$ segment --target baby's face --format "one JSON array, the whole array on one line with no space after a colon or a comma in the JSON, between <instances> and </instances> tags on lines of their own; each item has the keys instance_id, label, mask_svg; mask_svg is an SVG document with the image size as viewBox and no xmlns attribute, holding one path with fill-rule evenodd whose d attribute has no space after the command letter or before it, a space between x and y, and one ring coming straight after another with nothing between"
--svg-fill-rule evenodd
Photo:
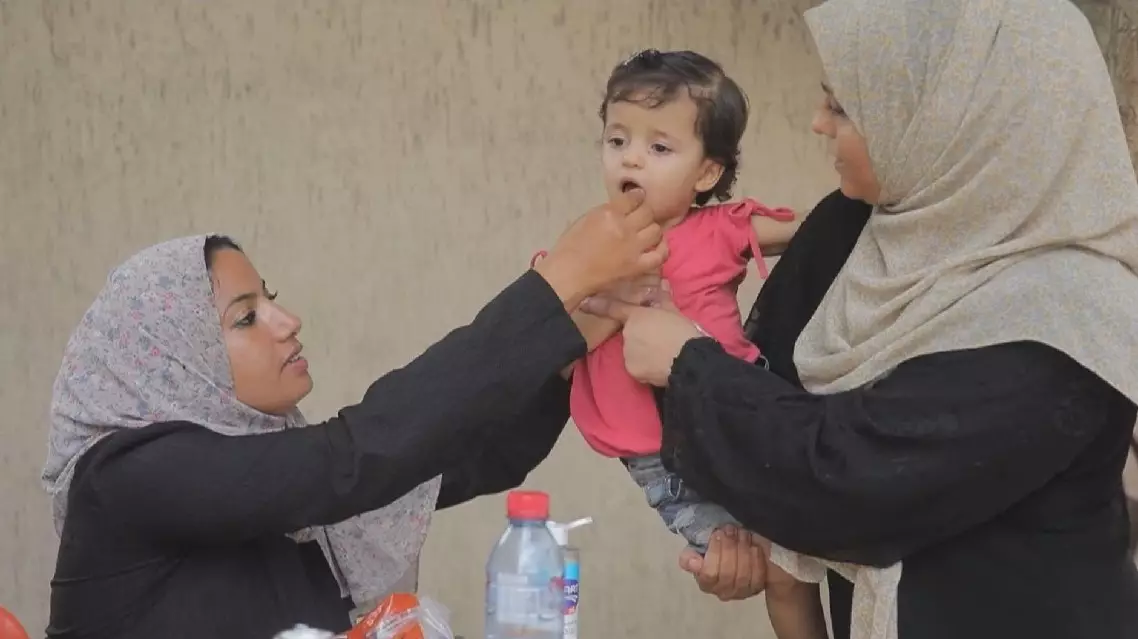
<instances>
[{"instance_id":1,"label":"baby's face","mask_svg":"<svg viewBox=\"0 0 1138 639\"><path fill-rule=\"evenodd\" d=\"M633 102L612 102L608 107L602 154L606 190L610 199L622 192L638 187L645 191L647 202L656 213L657 221L666 222L679 219L688 212L697 193L712 189L722 171L718 164L705 158L703 145L696 131L697 104L685 94L669 102L652 108Z\"/></svg>"}]
</instances>

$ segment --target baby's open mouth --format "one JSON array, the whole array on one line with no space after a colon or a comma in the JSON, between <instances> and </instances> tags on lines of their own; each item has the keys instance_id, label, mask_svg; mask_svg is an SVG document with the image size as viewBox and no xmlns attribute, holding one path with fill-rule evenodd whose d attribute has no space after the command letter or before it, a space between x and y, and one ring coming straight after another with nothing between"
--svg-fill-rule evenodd
<instances>
[{"instance_id":1,"label":"baby's open mouth","mask_svg":"<svg viewBox=\"0 0 1138 639\"><path fill-rule=\"evenodd\" d=\"M633 180L626 180L621 181L620 185L620 189L622 193L626 193L632 190L637 189L642 189L643 187Z\"/></svg>"}]
</instances>

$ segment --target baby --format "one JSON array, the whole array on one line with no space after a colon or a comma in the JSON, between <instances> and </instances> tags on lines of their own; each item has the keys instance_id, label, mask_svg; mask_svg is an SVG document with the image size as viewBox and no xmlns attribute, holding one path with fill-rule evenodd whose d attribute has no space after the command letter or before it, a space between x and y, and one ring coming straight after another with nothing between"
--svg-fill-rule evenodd
<instances>
[{"instance_id":1,"label":"baby","mask_svg":"<svg viewBox=\"0 0 1138 639\"><path fill-rule=\"evenodd\" d=\"M602 157L606 190L610 198L630 189L641 189L664 230L670 254L660 273L670 286L676 307L736 357L765 366L759 351L744 335L736 293L752 258L761 277L767 277L758 239L768 246L786 244L796 228L793 211L772 209L752 200L708 205L712 199L727 202L736 179L741 140L748 118L748 103L742 91L718 64L697 53L645 50L614 68L599 112L604 125ZM630 378L624 366L622 338L616 325L595 318L585 330L610 336L571 370L570 414L587 443L602 455L620 459L670 530L684 537L697 552L705 553L713 530L738 523L723 507L703 500L680 477L665 470L660 457L662 429L654 390ZM767 603L772 623L780 639L823 639L826 635L817 586L797 582L771 564L768 571Z\"/></svg>"}]
</instances>

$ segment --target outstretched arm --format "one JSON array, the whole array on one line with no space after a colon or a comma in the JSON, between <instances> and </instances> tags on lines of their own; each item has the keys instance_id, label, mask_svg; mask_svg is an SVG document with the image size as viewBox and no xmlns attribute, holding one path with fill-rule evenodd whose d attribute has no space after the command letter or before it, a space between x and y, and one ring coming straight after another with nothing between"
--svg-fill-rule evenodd
<instances>
[{"instance_id":1,"label":"outstretched arm","mask_svg":"<svg viewBox=\"0 0 1138 639\"><path fill-rule=\"evenodd\" d=\"M406 366L376 379L359 403L345 408L326 423L275 433L230 438L190 423L167 423L119 433L104 440L84 458L73 487L84 500L150 538L195 543L229 543L336 522L387 505L428 479L453 472L443 497L449 504L510 487L548 452L564 422L567 391L557 372L585 352L585 343L550 284L531 270L486 306L470 324L452 332ZM497 430L504 427L533 445L503 448ZM528 423L526 415L541 418Z\"/></svg>"},{"instance_id":2,"label":"outstretched arm","mask_svg":"<svg viewBox=\"0 0 1138 639\"><path fill-rule=\"evenodd\" d=\"M522 411L494 428L477 453L473 453L456 468L445 472L437 503L437 509L447 508L479 497L512 489L522 484L530 472L548 457L559 438L569 418L568 400L570 388L565 380L553 377Z\"/></svg>"}]
</instances>

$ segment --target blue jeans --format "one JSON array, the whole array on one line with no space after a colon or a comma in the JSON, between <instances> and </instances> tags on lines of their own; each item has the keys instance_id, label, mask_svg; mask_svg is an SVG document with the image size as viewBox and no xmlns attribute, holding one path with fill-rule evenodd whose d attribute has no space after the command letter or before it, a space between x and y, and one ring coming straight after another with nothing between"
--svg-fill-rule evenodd
<instances>
[{"instance_id":1,"label":"blue jeans","mask_svg":"<svg viewBox=\"0 0 1138 639\"><path fill-rule=\"evenodd\" d=\"M621 459L632 477L644 491L649 505L657 511L670 531L685 538L691 547L701 554L705 553L713 531L729 524L738 525L738 521L719 505L705 501L677 475L666 470L659 455Z\"/></svg>"}]
</instances>

